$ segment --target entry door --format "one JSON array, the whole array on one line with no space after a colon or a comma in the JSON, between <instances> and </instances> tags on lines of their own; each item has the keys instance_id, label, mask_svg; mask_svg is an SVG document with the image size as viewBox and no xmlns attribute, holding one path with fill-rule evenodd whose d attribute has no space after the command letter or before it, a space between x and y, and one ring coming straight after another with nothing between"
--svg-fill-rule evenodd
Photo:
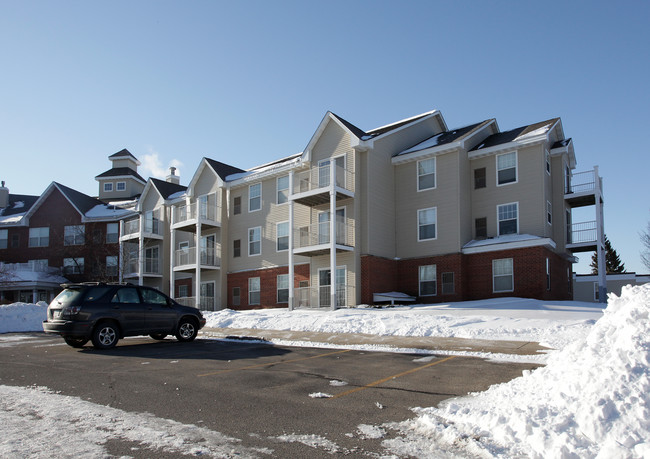
<instances>
[{"instance_id":1,"label":"entry door","mask_svg":"<svg viewBox=\"0 0 650 459\"><path fill-rule=\"evenodd\" d=\"M211 281L212 282L202 282L200 286L200 302L202 310L214 310L215 300L215 282Z\"/></svg>"},{"instance_id":2,"label":"entry door","mask_svg":"<svg viewBox=\"0 0 650 459\"><path fill-rule=\"evenodd\" d=\"M331 273L330 269L321 269L319 272L319 307L330 307L331 303L330 291L331 281ZM340 267L336 269L336 298L337 306L340 307L345 306L346 302L346 267Z\"/></svg>"}]
</instances>

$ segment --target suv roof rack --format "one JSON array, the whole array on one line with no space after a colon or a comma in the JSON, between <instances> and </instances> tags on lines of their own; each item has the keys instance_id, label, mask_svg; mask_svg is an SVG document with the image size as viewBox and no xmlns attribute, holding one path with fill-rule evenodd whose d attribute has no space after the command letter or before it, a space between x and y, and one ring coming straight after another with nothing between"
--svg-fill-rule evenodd
<instances>
[{"instance_id":1,"label":"suv roof rack","mask_svg":"<svg viewBox=\"0 0 650 459\"><path fill-rule=\"evenodd\" d=\"M68 288L74 286L96 286L105 285L109 286L122 285L130 285L129 283L125 282L111 282L95 281L93 282L86 282L66 283L60 284L61 288Z\"/></svg>"}]
</instances>

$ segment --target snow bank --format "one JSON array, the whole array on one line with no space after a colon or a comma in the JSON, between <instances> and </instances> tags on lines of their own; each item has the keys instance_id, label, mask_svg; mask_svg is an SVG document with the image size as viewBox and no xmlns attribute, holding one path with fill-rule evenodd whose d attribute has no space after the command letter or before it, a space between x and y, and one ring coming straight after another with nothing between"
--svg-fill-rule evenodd
<instances>
[{"instance_id":1,"label":"snow bank","mask_svg":"<svg viewBox=\"0 0 650 459\"><path fill-rule=\"evenodd\" d=\"M440 451L441 443L450 451L462 451L489 457L512 457L521 456L539 458L553 457L572 458L612 457L623 458L650 457L650 283L643 286L624 288L620 298L611 294L604 315L594 326L586 338L578 340L550 356L547 365L510 382L494 386L485 392L443 402L439 408L420 409L418 418L398 425L408 438L386 441L386 446L400 453L421 456Z\"/></svg>"},{"instance_id":2,"label":"snow bank","mask_svg":"<svg viewBox=\"0 0 650 459\"><path fill-rule=\"evenodd\" d=\"M43 302L37 304L19 303L15 303L7 305L0 305L0 333L35 331L43 331L42 323L47 317L47 303Z\"/></svg>"}]
</instances>

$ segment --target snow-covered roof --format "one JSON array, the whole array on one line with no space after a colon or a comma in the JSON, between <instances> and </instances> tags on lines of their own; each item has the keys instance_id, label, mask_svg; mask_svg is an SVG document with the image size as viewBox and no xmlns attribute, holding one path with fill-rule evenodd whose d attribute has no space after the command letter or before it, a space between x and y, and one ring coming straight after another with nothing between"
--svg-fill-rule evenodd
<instances>
[{"instance_id":1,"label":"snow-covered roof","mask_svg":"<svg viewBox=\"0 0 650 459\"><path fill-rule=\"evenodd\" d=\"M253 168L249 170L229 175L224 179L228 182L232 182L252 177L258 178L276 172L285 170L300 163L302 154L302 152L279 160L259 166Z\"/></svg>"},{"instance_id":2,"label":"snow-covered roof","mask_svg":"<svg viewBox=\"0 0 650 459\"><path fill-rule=\"evenodd\" d=\"M465 254L488 252L500 250L539 246L549 246L555 248L556 244L552 239L528 234L510 234L497 237L478 240L473 240L464 245L461 252Z\"/></svg>"},{"instance_id":3,"label":"snow-covered roof","mask_svg":"<svg viewBox=\"0 0 650 459\"><path fill-rule=\"evenodd\" d=\"M427 139L407 149L396 154L395 156L401 156L428 149L450 144L457 141L473 131L478 127L489 122L490 120L489 120L439 133L430 137Z\"/></svg>"},{"instance_id":4,"label":"snow-covered roof","mask_svg":"<svg viewBox=\"0 0 650 459\"><path fill-rule=\"evenodd\" d=\"M552 128L560 121L560 118L555 118L533 124L494 134L488 137L481 143L471 150L473 152L485 150L502 145L517 142L533 141L540 137L547 135Z\"/></svg>"}]
</instances>

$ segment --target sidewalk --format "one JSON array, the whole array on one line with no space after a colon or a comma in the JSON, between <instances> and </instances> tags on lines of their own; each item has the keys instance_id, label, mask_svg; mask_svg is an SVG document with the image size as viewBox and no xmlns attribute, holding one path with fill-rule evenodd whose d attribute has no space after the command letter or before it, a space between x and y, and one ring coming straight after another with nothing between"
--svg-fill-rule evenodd
<instances>
[{"instance_id":1,"label":"sidewalk","mask_svg":"<svg viewBox=\"0 0 650 459\"><path fill-rule=\"evenodd\" d=\"M515 341L505 341L436 337L419 337L385 336L362 334L332 333L233 328L203 328L200 333L215 338L246 339L261 339L270 341L277 340L331 344L344 346L349 345L377 345L398 348L450 351L476 352L521 355L536 355L549 349L535 342Z\"/></svg>"}]
</instances>

